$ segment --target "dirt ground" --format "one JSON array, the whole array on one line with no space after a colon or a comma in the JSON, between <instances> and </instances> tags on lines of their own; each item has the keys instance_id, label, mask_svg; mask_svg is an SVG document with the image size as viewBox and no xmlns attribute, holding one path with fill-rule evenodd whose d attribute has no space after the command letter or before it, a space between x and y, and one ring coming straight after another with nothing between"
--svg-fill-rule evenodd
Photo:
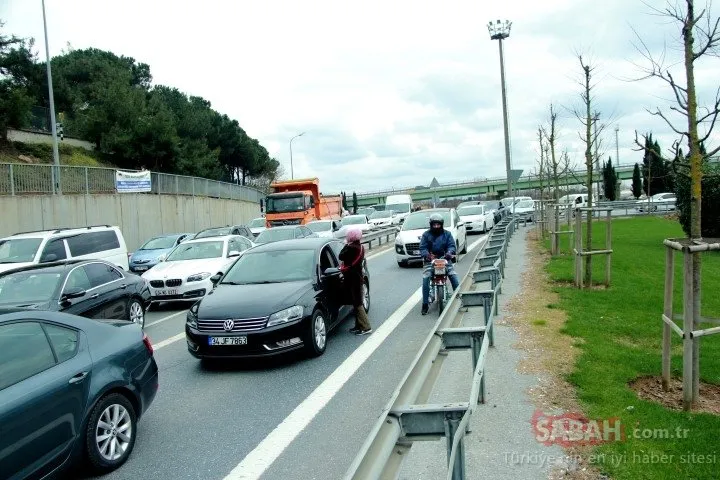
<instances>
[{"instance_id":1,"label":"dirt ground","mask_svg":"<svg viewBox=\"0 0 720 480\"><path fill-rule=\"evenodd\" d=\"M550 256L538 242L539 230L528 232L528 247L527 267L522 279L522 295L516 297L508 303L504 320L498 323L508 323L516 330L519 340L514 347L527 352L527 357L519 364L518 369L521 373L536 375L540 382L528 392L531 399L537 408L545 412L553 412L557 411L581 413L582 409L578 403L573 386L563 379L566 375L572 371L578 351L577 347L583 339L574 339L560 332L566 320L565 312L557 308L558 296L552 290L552 285L543 268ZM575 447L564 449L567 455L580 461L568 469L554 468L550 474L549 479L595 480L608 478L586 461L591 452L590 447Z\"/></svg>"},{"instance_id":2,"label":"dirt ground","mask_svg":"<svg viewBox=\"0 0 720 480\"><path fill-rule=\"evenodd\" d=\"M682 379L678 378L671 378L669 391L665 392L662 388L662 378L655 376L648 376L638 378L629 384L630 388L634 390L640 398L649 401L659 403L673 410L682 410L683 404ZM693 412L702 412L720 415L720 385L700 383L700 397L697 403L693 408Z\"/></svg>"}]
</instances>

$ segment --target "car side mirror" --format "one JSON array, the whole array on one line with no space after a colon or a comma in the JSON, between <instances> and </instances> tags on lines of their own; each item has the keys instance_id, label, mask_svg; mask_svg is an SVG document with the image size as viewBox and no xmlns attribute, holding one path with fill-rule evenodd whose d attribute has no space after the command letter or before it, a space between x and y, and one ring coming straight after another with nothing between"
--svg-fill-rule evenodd
<instances>
[{"instance_id":1,"label":"car side mirror","mask_svg":"<svg viewBox=\"0 0 720 480\"><path fill-rule=\"evenodd\" d=\"M334 277L339 276L341 272L339 268L333 267L332 267L325 269L323 272L323 278L330 278Z\"/></svg>"},{"instance_id":2,"label":"car side mirror","mask_svg":"<svg viewBox=\"0 0 720 480\"><path fill-rule=\"evenodd\" d=\"M82 297L86 295L86 290L79 287L74 287L65 291L62 296L62 300L67 300Z\"/></svg>"},{"instance_id":3,"label":"car side mirror","mask_svg":"<svg viewBox=\"0 0 720 480\"><path fill-rule=\"evenodd\" d=\"M210 277L210 281L211 281L213 285L216 285L222 277L223 274L221 273L216 273L216 274Z\"/></svg>"},{"instance_id":4,"label":"car side mirror","mask_svg":"<svg viewBox=\"0 0 720 480\"><path fill-rule=\"evenodd\" d=\"M58 258L58 256L56 254L52 253L49 254L44 256L42 259L41 263L48 263L56 261Z\"/></svg>"},{"instance_id":5,"label":"car side mirror","mask_svg":"<svg viewBox=\"0 0 720 480\"><path fill-rule=\"evenodd\" d=\"M167 256L166 254L163 254L159 256L158 259L159 262L164 262L166 260Z\"/></svg>"},{"instance_id":6,"label":"car side mirror","mask_svg":"<svg viewBox=\"0 0 720 480\"><path fill-rule=\"evenodd\" d=\"M228 252L228 258L236 257L240 256L240 252L236 250L235 250Z\"/></svg>"}]
</instances>

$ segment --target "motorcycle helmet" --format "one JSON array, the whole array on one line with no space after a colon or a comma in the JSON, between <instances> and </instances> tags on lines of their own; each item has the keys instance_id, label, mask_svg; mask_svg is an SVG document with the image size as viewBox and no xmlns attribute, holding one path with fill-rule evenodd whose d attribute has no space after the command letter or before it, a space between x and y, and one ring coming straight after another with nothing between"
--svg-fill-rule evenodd
<instances>
[{"instance_id":1,"label":"motorcycle helmet","mask_svg":"<svg viewBox=\"0 0 720 480\"><path fill-rule=\"evenodd\" d=\"M444 219L441 214L437 213L433 213L429 218L429 224L432 229L434 223L435 224L439 224L441 229L442 228L444 227Z\"/></svg>"}]
</instances>

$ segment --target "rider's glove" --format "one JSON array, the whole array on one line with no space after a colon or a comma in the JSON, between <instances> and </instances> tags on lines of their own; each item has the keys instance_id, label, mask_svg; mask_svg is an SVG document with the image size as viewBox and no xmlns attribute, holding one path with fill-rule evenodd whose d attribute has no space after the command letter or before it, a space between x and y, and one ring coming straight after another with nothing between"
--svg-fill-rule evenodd
<instances>
[{"instance_id":1,"label":"rider's glove","mask_svg":"<svg viewBox=\"0 0 720 480\"><path fill-rule=\"evenodd\" d=\"M452 259L453 255L453 254L448 252L448 253L445 254L445 259L449 260L448 261Z\"/></svg>"}]
</instances>

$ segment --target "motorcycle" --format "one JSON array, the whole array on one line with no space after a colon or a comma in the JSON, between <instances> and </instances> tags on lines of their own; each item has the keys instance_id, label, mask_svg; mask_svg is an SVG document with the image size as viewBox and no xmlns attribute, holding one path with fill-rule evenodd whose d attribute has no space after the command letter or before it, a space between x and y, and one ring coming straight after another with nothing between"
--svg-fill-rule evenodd
<instances>
[{"instance_id":1,"label":"motorcycle","mask_svg":"<svg viewBox=\"0 0 720 480\"><path fill-rule=\"evenodd\" d=\"M438 314L441 315L445 305L450 296L449 290L448 265L449 260L442 258L434 258L431 260L432 272L430 283L430 303L434 302L436 298L438 302Z\"/></svg>"}]
</instances>

